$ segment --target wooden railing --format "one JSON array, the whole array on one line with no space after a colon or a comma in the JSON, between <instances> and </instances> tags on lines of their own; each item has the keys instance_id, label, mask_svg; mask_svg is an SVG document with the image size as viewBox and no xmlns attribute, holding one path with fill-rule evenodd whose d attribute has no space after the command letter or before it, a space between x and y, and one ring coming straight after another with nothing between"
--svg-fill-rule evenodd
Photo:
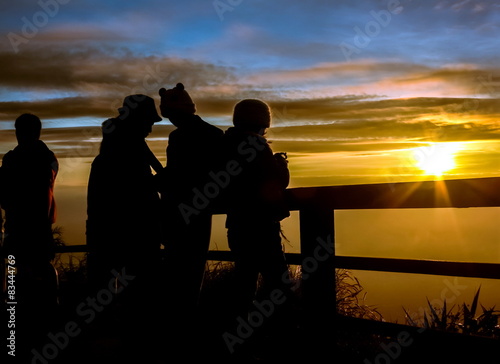
<instances>
[{"instance_id":1,"label":"wooden railing","mask_svg":"<svg viewBox=\"0 0 500 364\"><path fill-rule=\"evenodd\" d=\"M500 279L500 264L428 260L398 259L338 256L334 252L334 211L354 209L398 209L441 208L500 207L500 178L478 178L474 179L448 180L339 186L304 188L294 188L287 191L290 210L299 211L300 225L300 254L287 254L288 263L302 265L302 270L308 272L308 279L303 282L304 292L315 307L323 305L328 312L334 309L335 300L332 292L335 292L334 269L339 268L361 270L438 275ZM321 252L320 259L315 259L315 255L319 254L320 243L331 242L329 256L325 258L325 251ZM231 260L230 252L211 252L211 258L219 260Z\"/></svg>"},{"instance_id":2,"label":"wooden railing","mask_svg":"<svg viewBox=\"0 0 500 364\"><path fill-rule=\"evenodd\" d=\"M308 273L303 283L303 291L315 305L320 304L331 309L334 304L335 281L334 276L335 268L406 273L412 273L500 279L500 264L455 262L447 261L378 258L337 256L334 247L335 232L334 210L365 209L465 208L470 207L500 207L500 177L430 181L316 187L292 188L286 191L290 210L299 212L300 224L300 254L287 254L288 263L302 265L302 270ZM209 260L232 260L231 253L227 251L210 251ZM86 251L86 245L64 246L62 252Z\"/></svg>"}]
</instances>

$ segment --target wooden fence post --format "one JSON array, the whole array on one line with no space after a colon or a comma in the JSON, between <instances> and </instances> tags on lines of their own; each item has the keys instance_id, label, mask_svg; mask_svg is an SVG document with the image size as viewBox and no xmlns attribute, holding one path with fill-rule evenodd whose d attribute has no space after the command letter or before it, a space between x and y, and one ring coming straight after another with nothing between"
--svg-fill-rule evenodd
<instances>
[{"instance_id":1,"label":"wooden fence post","mask_svg":"<svg viewBox=\"0 0 500 364\"><path fill-rule=\"evenodd\" d=\"M302 289L305 312L313 321L334 318L336 311L335 262L334 210L326 208L313 207L300 210L300 231L302 279Z\"/></svg>"}]
</instances>

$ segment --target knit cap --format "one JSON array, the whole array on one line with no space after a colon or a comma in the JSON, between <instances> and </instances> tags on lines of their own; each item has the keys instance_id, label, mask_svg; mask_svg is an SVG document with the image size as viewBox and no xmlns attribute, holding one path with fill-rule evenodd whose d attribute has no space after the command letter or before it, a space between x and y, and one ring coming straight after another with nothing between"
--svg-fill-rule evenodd
<instances>
[{"instance_id":1,"label":"knit cap","mask_svg":"<svg viewBox=\"0 0 500 364\"><path fill-rule=\"evenodd\" d=\"M170 89L161 88L159 91L159 95L161 96L161 100L160 109L162 116L167 117L171 116L172 112L179 111L189 114L195 114L196 108L191 98L185 89L183 83L178 83L174 88Z\"/></svg>"}]
</instances>

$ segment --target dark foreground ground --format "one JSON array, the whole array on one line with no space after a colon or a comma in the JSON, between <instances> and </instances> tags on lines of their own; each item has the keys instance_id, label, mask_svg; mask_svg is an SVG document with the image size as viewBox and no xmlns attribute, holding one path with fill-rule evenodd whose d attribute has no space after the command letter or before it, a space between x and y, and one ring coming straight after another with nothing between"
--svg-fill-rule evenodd
<instances>
[{"instance_id":1,"label":"dark foreground ground","mask_svg":"<svg viewBox=\"0 0 500 364\"><path fill-rule=\"evenodd\" d=\"M136 301L134 306L127 309L121 306L119 299L108 305L89 306L85 283L70 285L61 285L61 299L58 313L50 332L36 348L35 355L16 362L24 364L84 364L91 363L102 364L211 362L222 363L351 363L355 364L424 363L454 364L469 363L487 364L500 363L500 341L483 339L392 324L333 316L330 310L321 309L315 304L305 305L300 297L289 305L279 307L257 306L252 315L242 318L234 313L228 298L232 290L219 282L205 287L198 310L188 315L183 311L170 311L161 304L155 305L147 299Z\"/></svg>"},{"instance_id":2,"label":"dark foreground ground","mask_svg":"<svg viewBox=\"0 0 500 364\"><path fill-rule=\"evenodd\" d=\"M383 335L373 334L372 328L349 321L325 319L314 324L308 323L306 319L289 321L275 326L271 323L256 328L236 327L214 312L202 312L195 325L191 324L183 330L168 333L154 332L150 335L140 331L133 335L125 328L96 326L87 330L74 340L59 356L56 360L48 362L69 364L98 363L175 363L194 362L239 363L300 363L360 363L364 364L399 363L476 363L481 364L500 363L500 343L492 341L477 341L461 336L442 336L438 333L395 329Z\"/></svg>"}]
</instances>

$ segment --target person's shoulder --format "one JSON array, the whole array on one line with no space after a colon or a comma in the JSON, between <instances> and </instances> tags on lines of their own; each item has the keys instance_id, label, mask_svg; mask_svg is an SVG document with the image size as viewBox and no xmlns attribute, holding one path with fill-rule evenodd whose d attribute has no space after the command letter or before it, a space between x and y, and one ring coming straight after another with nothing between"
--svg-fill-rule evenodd
<instances>
[{"instance_id":1,"label":"person's shoulder","mask_svg":"<svg viewBox=\"0 0 500 364\"><path fill-rule=\"evenodd\" d=\"M222 137L224 135L224 131L218 127L213 125L211 125L212 129L212 130L217 136Z\"/></svg>"},{"instance_id":2,"label":"person's shoulder","mask_svg":"<svg viewBox=\"0 0 500 364\"><path fill-rule=\"evenodd\" d=\"M240 138L245 137L246 134L239 129L235 127L230 127L224 132L224 138L227 139L236 138Z\"/></svg>"},{"instance_id":3,"label":"person's shoulder","mask_svg":"<svg viewBox=\"0 0 500 364\"><path fill-rule=\"evenodd\" d=\"M3 157L2 159L4 160L8 160L13 157L14 153L14 150L9 150Z\"/></svg>"},{"instance_id":4,"label":"person's shoulder","mask_svg":"<svg viewBox=\"0 0 500 364\"><path fill-rule=\"evenodd\" d=\"M173 142L171 141L175 141L180 138L183 138L183 130L178 128L176 128L168 134L168 135L169 144Z\"/></svg>"},{"instance_id":5,"label":"person's shoulder","mask_svg":"<svg viewBox=\"0 0 500 364\"><path fill-rule=\"evenodd\" d=\"M97 169L100 168L103 163L103 161L104 157L100 154L99 154L95 156L91 163L91 170Z\"/></svg>"},{"instance_id":6,"label":"person's shoulder","mask_svg":"<svg viewBox=\"0 0 500 364\"><path fill-rule=\"evenodd\" d=\"M2 161L3 163L7 163L12 161L16 159L18 154L19 154L18 149L18 147L15 148L10 150L3 156Z\"/></svg>"},{"instance_id":7,"label":"person's shoulder","mask_svg":"<svg viewBox=\"0 0 500 364\"><path fill-rule=\"evenodd\" d=\"M49 153L53 153L48 146L43 140L39 140L38 143L38 148L46 151Z\"/></svg>"},{"instance_id":8,"label":"person's shoulder","mask_svg":"<svg viewBox=\"0 0 500 364\"><path fill-rule=\"evenodd\" d=\"M40 140L38 142L38 147L41 152L44 153L47 158L48 159L53 160L57 160L55 153L48 147L44 141Z\"/></svg>"}]
</instances>

